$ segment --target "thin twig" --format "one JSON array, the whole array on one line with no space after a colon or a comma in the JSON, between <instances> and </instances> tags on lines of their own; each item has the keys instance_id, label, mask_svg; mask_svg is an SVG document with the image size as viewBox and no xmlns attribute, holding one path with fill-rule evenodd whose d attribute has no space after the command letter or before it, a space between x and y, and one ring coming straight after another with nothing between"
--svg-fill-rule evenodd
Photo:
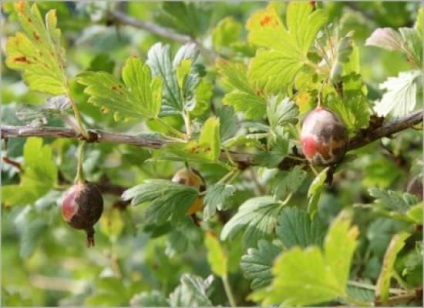
<instances>
[{"instance_id":1,"label":"thin twig","mask_svg":"<svg viewBox=\"0 0 424 308\"><path fill-rule=\"evenodd\" d=\"M4 162L5 163L6 163L16 168L21 172L23 172L24 169L23 168L21 164L21 163L10 158L5 156L5 157L2 158Z\"/></svg>"},{"instance_id":2,"label":"thin twig","mask_svg":"<svg viewBox=\"0 0 424 308\"><path fill-rule=\"evenodd\" d=\"M423 121L423 110L420 110L404 117L390 121L372 130L361 132L350 140L348 146L348 150L357 149L383 137L387 137L411 127ZM69 128L49 127L8 126L1 126L1 138L22 137L41 137L62 138L83 139L80 134ZM90 139L89 142L101 142L132 145L134 146L158 149L170 143L171 142L163 139L149 138L145 136L134 136L100 130L89 130ZM224 161L228 160L228 154L231 156L231 160L237 163L241 167L247 167L257 165L252 154L234 152L230 151L227 153L224 150L221 154L220 159ZM287 157L278 165L281 170L287 170L296 165L301 165L307 162Z\"/></svg>"},{"instance_id":3,"label":"thin twig","mask_svg":"<svg viewBox=\"0 0 424 308\"><path fill-rule=\"evenodd\" d=\"M222 55L218 55L215 51L207 49L197 40L193 37L175 32L173 29L168 28L157 25L150 22L139 20L132 17L118 10L109 12L110 18L116 22L121 24L130 26L147 31L167 39L183 44L190 43L190 42L195 44L203 54L209 56L213 60Z\"/></svg>"},{"instance_id":4,"label":"thin twig","mask_svg":"<svg viewBox=\"0 0 424 308\"><path fill-rule=\"evenodd\" d=\"M111 11L110 16L116 21L122 24L129 25L141 29L145 30L160 36L174 41L183 44L195 41L189 36L177 33L171 29L165 28L149 22L139 20L125 14L125 13L118 11Z\"/></svg>"}]
</instances>

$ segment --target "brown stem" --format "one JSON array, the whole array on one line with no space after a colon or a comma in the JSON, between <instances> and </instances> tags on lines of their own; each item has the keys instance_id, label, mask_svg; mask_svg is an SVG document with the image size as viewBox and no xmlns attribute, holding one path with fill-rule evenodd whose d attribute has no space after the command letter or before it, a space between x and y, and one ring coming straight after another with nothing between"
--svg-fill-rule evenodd
<instances>
[{"instance_id":1,"label":"brown stem","mask_svg":"<svg viewBox=\"0 0 424 308\"><path fill-rule=\"evenodd\" d=\"M167 28L154 24L150 22L139 20L127 15L119 10L109 12L109 19L121 24L128 25L140 29L145 30L162 37L183 44L190 43L195 43L198 48L205 54L209 56L213 61L218 55L214 51L207 49L198 41L194 38L188 35L180 34L171 29Z\"/></svg>"},{"instance_id":2,"label":"brown stem","mask_svg":"<svg viewBox=\"0 0 424 308\"><path fill-rule=\"evenodd\" d=\"M21 164L17 161L13 160L8 157L3 157L3 161L8 164L16 168L21 172L25 171L24 170Z\"/></svg>"},{"instance_id":3,"label":"brown stem","mask_svg":"<svg viewBox=\"0 0 424 308\"><path fill-rule=\"evenodd\" d=\"M352 138L347 146L348 150L353 150L364 146L383 137L387 137L411 127L423 121L423 110L420 110L404 117L390 121L378 127L364 132L362 131ZM80 135L72 129L55 127L38 127L16 126L1 126L1 138L20 137L30 137L34 136L39 137L66 138L81 139ZM103 142L119 144L125 144L156 149L160 148L170 143L170 141L137 136L128 135L100 130L89 130L90 139L89 142ZM221 160L228 160L228 153L236 164L242 167L247 167L257 165L253 154L233 152L231 151L227 153L223 151L220 157ZM287 157L278 165L281 170L287 170L296 165L301 165L307 162Z\"/></svg>"},{"instance_id":4,"label":"brown stem","mask_svg":"<svg viewBox=\"0 0 424 308\"><path fill-rule=\"evenodd\" d=\"M118 11L112 11L108 14L117 22L123 24L132 26L136 28L142 29L148 31L157 35L174 41L183 44L190 42L193 42L193 40L190 36L177 33L171 29L165 28L146 21L142 21L129 16L122 12Z\"/></svg>"},{"instance_id":5,"label":"brown stem","mask_svg":"<svg viewBox=\"0 0 424 308\"><path fill-rule=\"evenodd\" d=\"M372 130L366 131L365 133L361 133L353 137L349 142L348 146L348 150L356 149L364 146L374 141L383 137L387 137L395 133L402 131L415 125L423 121L423 116L424 108L408 115L404 117L398 118L382 125Z\"/></svg>"}]
</instances>

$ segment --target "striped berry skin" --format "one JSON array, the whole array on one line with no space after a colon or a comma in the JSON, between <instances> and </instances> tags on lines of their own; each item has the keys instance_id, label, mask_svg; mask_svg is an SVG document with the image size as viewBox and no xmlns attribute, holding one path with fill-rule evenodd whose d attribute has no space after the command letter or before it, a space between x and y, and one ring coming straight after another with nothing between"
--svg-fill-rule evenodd
<instances>
[{"instance_id":1,"label":"striped berry skin","mask_svg":"<svg viewBox=\"0 0 424 308\"><path fill-rule=\"evenodd\" d=\"M343 156L345 152L348 139L348 133L344 124L334 112L322 107L318 107L308 114L302 125L301 138L301 144L304 155L313 165L322 166L328 166L337 163Z\"/></svg>"}]
</instances>

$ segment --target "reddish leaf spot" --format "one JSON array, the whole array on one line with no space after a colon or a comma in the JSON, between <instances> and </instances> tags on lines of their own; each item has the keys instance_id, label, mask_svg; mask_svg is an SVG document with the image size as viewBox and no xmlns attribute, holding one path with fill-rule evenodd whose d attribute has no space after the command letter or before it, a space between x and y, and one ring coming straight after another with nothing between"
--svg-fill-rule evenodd
<instances>
[{"instance_id":1,"label":"reddish leaf spot","mask_svg":"<svg viewBox=\"0 0 424 308\"><path fill-rule=\"evenodd\" d=\"M316 7L316 1L309 1L309 3L312 7L314 10Z\"/></svg>"},{"instance_id":2,"label":"reddish leaf spot","mask_svg":"<svg viewBox=\"0 0 424 308\"><path fill-rule=\"evenodd\" d=\"M20 57L15 57L14 60L14 62L17 62L29 64L32 62L28 61L28 59L24 56L18 56Z\"/></svg>"},{"instance_id":3,"label":"reddish leaf spot","mask_svg":"<svg viewBox=\"0 0 424 308\"><path fill-rule=\"evenodd\" d=\"M27 19L28 23L32 23L32 20L29 16Z\"/></svg>"},{"instance_id":4,"label":"reddish leaf spot","mask_svg":"<svg viewBox=\"0 0 424 308\"><path fill-rule=\"evenodd\" d=\"M19 11L19 12L23 13L24 11L25 6L25 2L23 1L19 1L18 5L17 3L17 7Z\"/></svg>"},{"instance_id":5,"label":"reddish leaf spot","mask_svg":"<svg viewBox=\"0 0 424 308\"><path fill-rule=\"evenodd\" d=\"M40 39L40 35L36 32L38 31L33 31L33 36L38 42Z\"/></svg>"},{"instance_id":6,"label":"reddish leaf spot","mask_svg":"<svg viewBox=\"0 0 424 308\"><path fill-rule=\"evenodd\" d=\"M117 87L116 86L112 86L111 89L112 91L116 91L117 89Z\"/></svg>"},{"instance_id":7,"label":"reddish leaf spot","mask_svg":"<svg viewBox=\"0 0 424 308\"><path fill-rule=\"evenodd\" d=\"M270 24L272 20L272 17L268 15L265 15L260 21L261 26L265 26Z\"/></svg>"}]
</instances>

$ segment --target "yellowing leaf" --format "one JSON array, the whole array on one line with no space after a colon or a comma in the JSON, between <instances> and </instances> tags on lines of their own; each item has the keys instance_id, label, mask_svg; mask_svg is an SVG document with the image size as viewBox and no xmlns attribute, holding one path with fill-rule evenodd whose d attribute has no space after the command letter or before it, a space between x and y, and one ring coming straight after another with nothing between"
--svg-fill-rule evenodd
<instances>
[{"instance_id":1,"label":"yellowing leaf","mask_svg":"<svg viewBox=\"0 0 424 308\"><path fill-rule=\"evenodd\" d=\"M31 204L44 195L57 183L57 167L54 162L51 147L48 145L43 145L43 142L41 138L32 137L27 139L24 148L24 172L21 177L20 185L7 185L2 187L2 202L8 205L20 205Z\"/></svg>"},{"instance_id":2,"label":"yellowing leaf","mask_svg":"<svg viewBox=\"0 0 424 308\"><path fill-rule=\"evenodd\" d=\"M204 124L201 134L199 138L199 144L202 150L204 150L209 158L214 161L218 159L220 154L221 143L220 130L220 123L219 118L214 117L210 117Z\"/></svg>"},{"instance_id":3,"label":"yellowing leaf","mask_svg":"<svg viewBox=\"0 0 424 308\"><path fill-rule=\"evenodd\" d=\"M273 6L269 5L267 8L258 11L251 16L247 23L247 28L249 32L248 37L249 42L256 44L260 46L264 46L276 49L282 50L285 46L284 42L288 40L289 38L287 31L286 31L278 14Z\"/></svg>"},{"instance_id":4,"label":"yellowing leaf","mask_svg":"<svg viewBox=\"0 0 424 308\"><path fill-rule=\"evenodd\" d=\"M213 272L220 277L224 277L227 273L227 258L221 245L219 241L215 235L211 232L207 232L205 239L205 245L208 251L208 261L210 265Z\"/></svg>"},{"instance_id":5,"label":"yellowing leaf","mask_svg":"<svg viewBox=\"0 0 424 308\"><path fill-rule=\"evenodd\" d=\"M213 30L212 41L215 49L220 49L231 46L235 42L237 41L240 36L242 32L242 27L240 23L236 21L233 17L226 17L218 23L217 27Z\"/></svg>"},{"instance_id":6,"label":"yellowing leaf","mask_svg":"<svg viewBox=\"0 0 424 308\"><path fill-rule=\"evenodd\" d=\"M17 11L20 25L25 33L18 32L15 36L9 38L6 44L6 64L9 68L24 71L23 76L31 89L37 91L55 95L65 94L67 91L67 78L65 72L65 52L61 45L61 33L57 27L57 18L54 10L50 10L46 15L44 24L40 13L35 3L30 9L28 2L19 2L15 4L15 10Z\"/></svg>"},{"instance_id":7,"label":"yellowing leaf","mask_svg":"<svg viewBox=\"0 0 424 308\"><path fill-rule=\"evenodd\" d=\"M357 244L357 237L358 233L356 227L350 227L350 218L346 217L345 212L342 212L331 225L324 242L324 251L316 246L310 246L305 249L295 246L288 251L281 253L276 259L272 269L273 279L271 285L266 288L255 291L250 298L261 301L262 305L307 306L326 303L337 298L347 298L346 288L349 275L352 257Z\"/></svg>"},{"instance_id":8,"label":"yellowing leaf","mask_svg":"<svg viewBox=\"0 0 424 308\"><path fill-rule=\"evenodd\" d=\"M327 19L323 11L318 9L312 12L312 8L308 2L291 2L288 6L287 11L286 28L282 23L275 9L270 5L265 9L254 14L249 21L247 27L249 31L248 37L250 42L267 48L258 51L250 66L248 76L250 82L255 86L263 89L269 93L275 93L282 90L293 81L296 75L305 64L311 60L306 57L313 41L321 27L326 23Z\"/></svg>"},{"instance_id":9,"label":"yellowing leaf","mask_svg":"<svg viewBox=\"0 0 424 308\"><path fill-rule=\"evenodd\" d=\"M376 296L380 298L383 304L384 304L388 297L389 293L390 281L393 275L394 271L394 266L396 259L397 255L404 246L406 239L411 235L405 232L395 235L392 239L387 249L384 259L382 269L377 282Z\"/></svg>"}]
</instances>

